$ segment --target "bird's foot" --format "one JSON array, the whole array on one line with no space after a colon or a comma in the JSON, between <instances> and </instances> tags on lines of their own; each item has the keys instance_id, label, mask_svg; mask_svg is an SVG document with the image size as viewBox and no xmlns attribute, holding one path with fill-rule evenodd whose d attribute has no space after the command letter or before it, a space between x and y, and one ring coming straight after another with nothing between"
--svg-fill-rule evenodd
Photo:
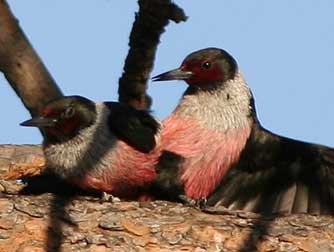
<instances>
[{"instance_id":1,"label":"bird's foot","mask_svg":"<svg viewBox=\"0 0 334 252\"><path fill-rule=\"evenodd\" d=\"M110 202L114 203L116 202L120 202L120 199L119 198L114 196L111 194L104 192L102 192L101 198L101 202Z\"/></svg>"},{"instance_id":2,"label":"bird's foot","mask_svg":"<svg viewBox=\"0 0 334 252\"><path fill-rule=\"evenodd\" d=\"M193 199L183 194L181 195L179 195L179 199L186 205L199 208L200 209L204 209L206 208L207 200L206 198L197 199Z\"/></svg>"}]
</instances>

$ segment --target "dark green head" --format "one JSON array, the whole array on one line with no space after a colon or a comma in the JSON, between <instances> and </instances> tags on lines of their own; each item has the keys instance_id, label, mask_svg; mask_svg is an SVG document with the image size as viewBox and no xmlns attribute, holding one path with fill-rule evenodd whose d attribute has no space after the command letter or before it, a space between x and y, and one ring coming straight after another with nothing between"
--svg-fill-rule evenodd
<instances>
[{"instance_id":1,"label":"dark green head","mask_svg":"<svg viewBox=\"0 0 334 252\"><path fill-rule=\"evenodd\" d=\"M237 64L234 58L224 50L216 48L207 48L192 53L185 58L180 67L174 70L158 75L153 78L154 81L173 80L182 80L186 81L189 85L196 86L206 85L214 83L223 83L229 79L233 79L237 71Z\"/></svg>"},{"instance_id":2,"label":"dark green head","mask_svg":"<svg viewBox=\"0 0 334 252\"><path fill-rule=\"evenodd\" d=\"M91 126L95 122L96 118L96 111L94 102L90 101L90 100L80 96L66 96L59 99L52 101L46 105L44 109L40 112L38 116L34 117L31 119L21 123L20 125L25 126L30 126L39 128L46 133L47 140L52 141L63 141L71 138L77 135L78 132L82 129Z\"/></svg>"}]
</instances>

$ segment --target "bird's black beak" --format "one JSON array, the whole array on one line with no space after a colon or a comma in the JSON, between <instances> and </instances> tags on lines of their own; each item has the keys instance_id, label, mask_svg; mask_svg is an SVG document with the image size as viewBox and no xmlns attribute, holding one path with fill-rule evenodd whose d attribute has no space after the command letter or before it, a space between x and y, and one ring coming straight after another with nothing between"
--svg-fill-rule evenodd
<instances>
[{"instance_id":1,"label":"bird's black beak","mask_svg":"<svg viewBox=\"0 0 334 252\"><path fill-rule=\"evenodd\" d=\"M25 121L19 124L22 126L39 127L39 128L48 127L54 127L56 125L57 121L57 119L53 118L49 118L41 116L37 117L33 117L32 119Z\"/></svg>"},{"instance_id":2,"label":"bird's black beak","mask_svg":"<svg viewBox=\"0 0 334 252\"><path fill-rule=\"evenodd\" d=\"M177 80L186 80L193 76L193 73L190 71L185 71L179 68L161 74L153 77L152 80L155 81L160 81Z\"/></svg>"}]
</instances>

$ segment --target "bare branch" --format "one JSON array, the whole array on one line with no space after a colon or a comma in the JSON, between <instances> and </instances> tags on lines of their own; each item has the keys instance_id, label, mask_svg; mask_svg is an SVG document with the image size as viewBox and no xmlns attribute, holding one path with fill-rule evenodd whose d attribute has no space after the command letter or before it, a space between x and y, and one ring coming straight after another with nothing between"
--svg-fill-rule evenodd
<instances>
[{"instance_id":1,"label":"bare branch","mask_svg":"<svg viewBox=\"0 0 334 252\"><path fill-rule=\"evenodd\" d=\"M148 79L152 70L156 51L160 36L164 31L164 27L172 20L177 23L187 19L183 11L169 0L138 0L139 11L136 15L132 30L130 36L129 44L130 48L128 55L125 62L123 74L119 81L119 101L130 104L138 108L149 108L151 104L151 98L146 93Z\"/></svg>"},{"instance_id":2,"label":"bare branch","mask_svg":"<svg viewBox=\"0 0 334 252\"><path fill-rule=\"evenodd\" d=\"M0 71L2 71L10 84L17 94L21 99L25 106L32 115L36 114L40 109L44 105L51 100L58 98L62 96L61 92L29 42L27 38L19 26L17 21L11 12L8 5L5 0L0 0Z\"/></svg>"}]
</instances>

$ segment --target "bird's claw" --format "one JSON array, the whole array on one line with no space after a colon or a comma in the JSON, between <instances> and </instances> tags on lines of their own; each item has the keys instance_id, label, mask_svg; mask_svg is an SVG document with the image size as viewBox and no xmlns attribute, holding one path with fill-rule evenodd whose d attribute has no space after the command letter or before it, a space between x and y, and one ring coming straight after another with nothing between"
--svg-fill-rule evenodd
<instances>
[{"instance_id":1,"label":"bird's claw","mask_svg":"<svg viewBox=\"0 0 334 252\"><path fill-rule=\"evenodd\" d=\"M116 202L120 202L120 199L119 198L114 196L111 194L104 192L102 192L101 199L102 202L110 202L114 203Z\"/></svg>"},{"instance_id":2,"label":"bird's claw","mask_svg":"<svg viewBox=\"0 0 334 252\"><path fill-rule=\"evenodd\" d=\"M183 203L189 206L196 207L200 209L204 209L206 208L207 200L206 198L197 199L193 199L187 196L182 194L183 195L179 195L179 198L182 202Z\"/></svg>"}]
</instances>

